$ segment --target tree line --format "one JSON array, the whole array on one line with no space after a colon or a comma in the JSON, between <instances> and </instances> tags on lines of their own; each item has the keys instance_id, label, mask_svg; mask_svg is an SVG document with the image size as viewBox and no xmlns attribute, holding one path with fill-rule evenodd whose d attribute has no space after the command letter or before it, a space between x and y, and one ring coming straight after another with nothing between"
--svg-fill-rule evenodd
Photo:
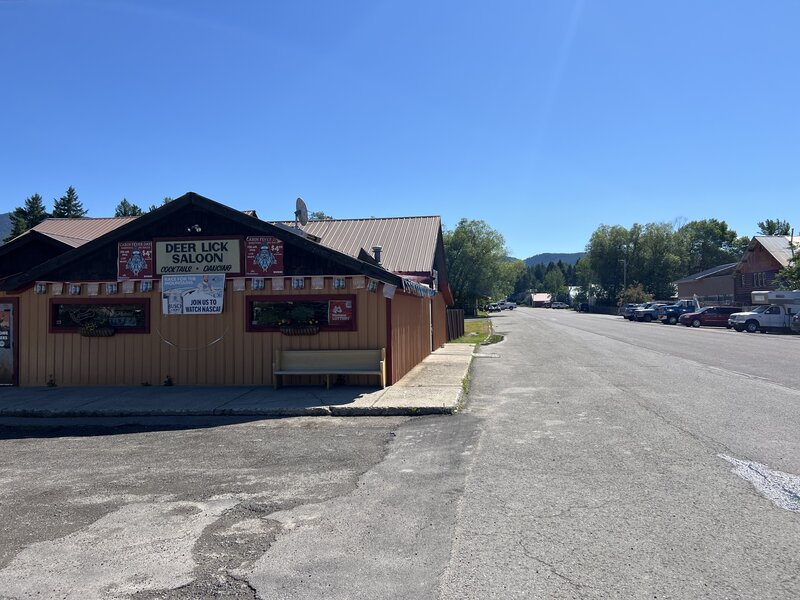
<instances>
[{"instance_id":1,"label":"tree line","mask_svg":"<svg viewBox=\"0 0 800 600\"><path fill-rule=\"evenodd\" d=\"M739 260L749 244L749 237L740 236L723 221L712 219L693 221L680 225L665 223L634 224L630 227L601 225L590 237L585 256L574 265L561 262L526 266L523 261L510 258L503 236L482 220L468 220L463 218L454 229L443 232L449 283L457 306L472 312L481 304L508 297L521 301L528 293L537 291L550 293L554 300L569 301L568 286L580 286L584 298L591 292L600 304L614 305L622 301L636 301L647 298L670 298L674 292L671 282L687 275ZM62 196L54 199L52 212L48 213L41 196L36 192L11 213L12 230L5 242L20 235L48 218L79 218L88 215L71 185ZM786 289L800 288L800 261L793 262L779 274L778 283ZM758 223L759 235L788 235L791 229L787 220L767 219ZM123 198L115 208L114 217L138 216L159 208L154 204L145 210ZM324 212L310 214L312 220L330 219ZM173 198L165 197L160 206L169 203Z\"/></svg>"},{"instance_id":2,"label":"tree line","mask_svg":"<svg viewBox=\"0 0 800 600\"><path fill-rule=\"evenodd\" d=\"M750 243L750 237L738 235L724 220L704 219L678 225L667 223L634 224L630 228L602 225L593 233L586 247L586 255L576 266L578 285L587 292L591 290L599 303L613 306L621 302L671 298L675 291L672 281L719 266L739 261ZM759 235L788 235L791 229L788 222L780 219L768 219L757 224Z\"/></svg>"},{"instance_id":3,"label":"tree line","mask_svg":"<svg viewBox=\"0 0 800 600\"><path fill-rule=\"evenodd\" d=\"M461 219L455 228L444 233L444 239L449 281L456 305L471 313L481 304L507 297L521 301L529 292L547 292L556 300L569 302L568 286L578 286L581 290L579 300L584 301L590 292L598 303L613 306L622 301L638 301L654 298L667 299L675 293L672 282L685 276L739 260L750 242L748 236L740 236L724 221L716 219L695 220L683 224L667 223L634 224L630 227L602 225L592 234L586 248L586 254L574 265L559 262L528 267L521 260L509 259L504 237L483 221ZM789 289L800 288L800 261L794 261L778 275L779 285ZM759 235L789 235L791 229L787 220L767 219L758 223Z\"/></svg>"},{"instance_id":4,"label":"tree line","mask_svg":"<svg viewBox=\"0 0 800 600\"><path fill-rule=\"evenodd\" d=\"M576 266L561 262L526 266L522 260L509 258L506 244L503 236L484 221L461 219L454 229L444 231L444 242L449 283L457 307L463 308L471 315L477 308L491 301L507 298L522 300L530 290L552 289L556 295L560 293L566 295L567 285L575 285L577 277Z\"/></svg>"},{"instance_id":5,"label":"tree line","mask_svg":"<svg viewBox=\"0 0 800 600\"><path fill-rule=\"evenodd\" d=\"M87 216L88 212L84 208L74 187L70 185L62 197L53 199L53 208L51 212L47 212L44 202L40 194L36 193L25 199L23 206L16 207L10 215L12 229L10 233L2 242L7 242L39 224L47 218L79 218ZM158 205L152 205L146 210L124 198L116 207L114 217L138 216L156 209ZM173 198L165 197L160 206L169 203Z\"/></svg>"}]
</instances>

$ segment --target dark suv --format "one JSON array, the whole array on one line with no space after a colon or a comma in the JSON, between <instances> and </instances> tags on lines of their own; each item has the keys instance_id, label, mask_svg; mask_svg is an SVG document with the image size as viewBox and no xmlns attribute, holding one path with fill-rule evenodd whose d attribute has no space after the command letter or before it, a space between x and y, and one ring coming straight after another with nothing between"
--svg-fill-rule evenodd
<instances>
[{"instance_id":1,"label":"dark suv","mask_svg":"<svg viewBox=\"0 0 800 600\"><path fill-rule=\"evenodd\" d=\"M680 315L679 322L684 325L693 327L708 326L723 326L728 327L728 318L731 314L742 311L739 307L721 306L709 306L702 308L695 312L687 313Z\"/></svg>"}]
</instances>

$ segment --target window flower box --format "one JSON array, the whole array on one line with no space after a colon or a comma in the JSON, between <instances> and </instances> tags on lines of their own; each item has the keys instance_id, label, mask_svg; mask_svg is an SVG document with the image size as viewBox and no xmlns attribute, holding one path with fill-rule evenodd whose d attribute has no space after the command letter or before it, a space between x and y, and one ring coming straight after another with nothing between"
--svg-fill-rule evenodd
<instances>
[{"instance_id":1,"label":"window flower box","mask_svg":"<svg viewBox=\"0 0 800 600\"><path fill-rule=\"evenodd\" d=\"M80 328L80 335L84 337L110 337L115 335L115 329L111 327L99 327L91 325L87 325Z\"/></svg>"},{"instance_id":2,"label":"window flower box","mask_svg":"<svg viewBox=\"0 0 800 600\"><path fill-rule=\"evenodd\" d=\"M319 326L317 325L305 324L307 325L282 325L280 328L281 335L294 336L315 335L319 333Z\"/></svg>"}]
</instances>

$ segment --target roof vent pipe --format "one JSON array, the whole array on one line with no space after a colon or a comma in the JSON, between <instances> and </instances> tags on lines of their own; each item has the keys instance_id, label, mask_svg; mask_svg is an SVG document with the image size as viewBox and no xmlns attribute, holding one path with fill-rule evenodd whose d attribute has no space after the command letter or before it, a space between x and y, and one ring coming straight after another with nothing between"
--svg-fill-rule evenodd
<instances>
[{"instance_id":1,"label":"roof vent pipe","mask_svg":"<svg viewBox=\"0 0 800 600\"><path fill-rule=\"evenodd\" d=\"M373 253L376 261L380 266L381 262L381 257L382 247L377 245L372 247Z\"/></svg>"}]
</instances>

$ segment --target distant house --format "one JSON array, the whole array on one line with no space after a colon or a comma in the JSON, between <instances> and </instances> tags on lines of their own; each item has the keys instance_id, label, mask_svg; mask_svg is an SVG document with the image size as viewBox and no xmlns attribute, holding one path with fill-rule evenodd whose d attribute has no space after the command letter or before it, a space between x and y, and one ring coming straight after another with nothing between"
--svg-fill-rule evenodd
<instances>
[{"instance_id":1,"label":"distant house","mask_svg":"<svg viewBox=\"0 0 800 600\"><path fill-rule=\"evenodd\" d=\"M734 303L734 282L733 273L738 263L721 265L690 275L672 283L677 287L679 298L691 298L696 295L702 304L717 304L728 305Z\"/></svg>"},{"instance_id":2,"label":"distant house","mask_svg":"<svg viewBox=\"0 0 800 600\"><path fill-rule=\"evenodd\" d=\"M788 236L755 236L751 240L744 254L735 268L733 273L734 299L736 303L746 305L751 303L751 292L755 290L772 290L776 287L774 281L777 274L782 268L786 267L800 248L797 241Z\"/></svg>"},{"instance_id":3,"label":"distant house","mask_svg":"<svg viewBox=\"0 0 800 600\"><path fill-rule=\"evenodd\" d=\"M544 307L546 304L548 307L551 302L551 294L545 293L533 293L531 299L531 303L533 307Z\"/></svg>"}]
</instances>

